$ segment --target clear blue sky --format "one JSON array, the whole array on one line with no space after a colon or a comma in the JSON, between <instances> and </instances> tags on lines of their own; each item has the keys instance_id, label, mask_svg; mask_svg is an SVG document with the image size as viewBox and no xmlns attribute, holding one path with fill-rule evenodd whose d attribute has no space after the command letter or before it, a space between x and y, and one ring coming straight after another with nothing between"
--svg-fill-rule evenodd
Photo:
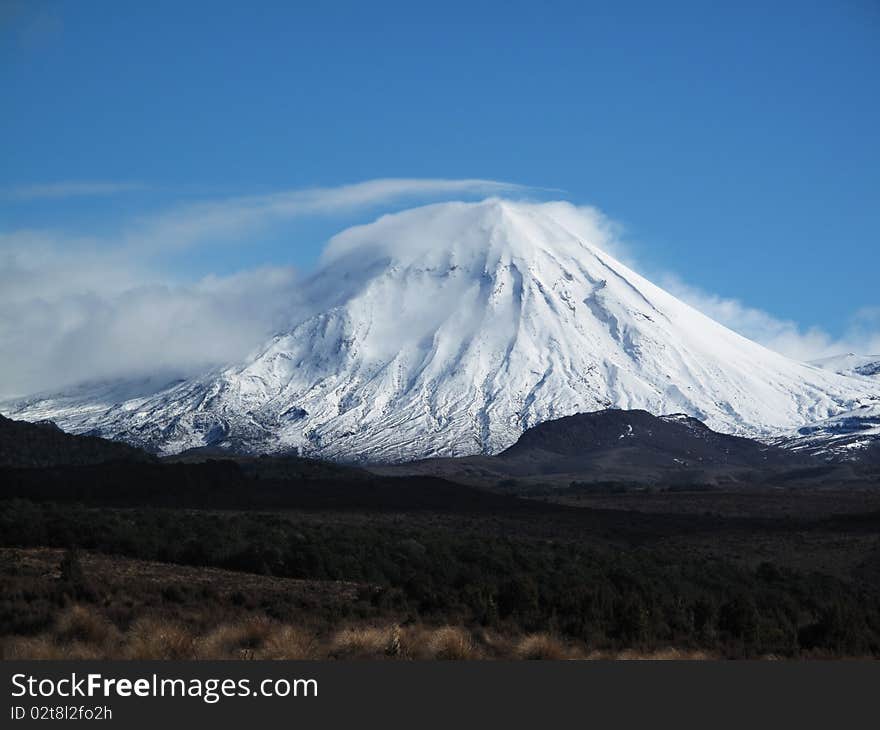
<instances>
[{"instance_id":1,"label":"clear blue sky","mask_svg":"<svg viewBox=\"0 0 880 730\"><path fill-rule=\"evenodd\" d=\"M99 233L126 217L147 215L186 201L349 183L381 177L482 178L564 189L563 198L596 206L624 225L637 258L647 269L673 271L692 284L798 322L840 333L856 309L880 305L880 4L873 0L783 3L531 2L344 3L250 2L0 2L0 189L0 231L50 226ZM264 262L312 266L323 238L348 220L295 220L248 246L226 246L207 259L203 252L180 258L182 268L227 271ZM111 195L16 195L24 187L79 181L138 184L145 187Z\"/></svg>"}]
</instances>

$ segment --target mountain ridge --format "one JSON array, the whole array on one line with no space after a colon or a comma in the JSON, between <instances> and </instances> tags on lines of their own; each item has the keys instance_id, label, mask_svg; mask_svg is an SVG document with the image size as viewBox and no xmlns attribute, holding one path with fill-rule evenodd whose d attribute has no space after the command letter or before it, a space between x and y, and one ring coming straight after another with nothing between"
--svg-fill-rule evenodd
<instances>
[{"instance_id":1,"label":"mountain ridge","mask_svg":"<svg viewBox=\"0 0 880 730\"><path fill-rule=\"evenodd\" d=\"M0 467L23 468L38 468L60 466L79 466L103 464L110 462L134 462L147 463L155 460L150 455L132 446L91 436L65 434L54 422L46 421L34 423L9 419L0 414Z\"/></svg>"},{"instance_id":2,"label":"mountain ridge","mask_svg":"<svg viewBox=\"0 0 880 730\"><path fill-rule=\"evenodd\" d=\"M491 199L478 203L443 203L405 211L345 231L331 240L318 271L304 283L301 308L295 322L244 363L181 382L165 390L98 409L71 403L57 409L50 399L32 399L12 410L16 417L52 418L71 431L98 433L168 454L208 446L258 453L295 452L323 458L370 462L395 462L428 457L499 453L531 426L557 417L614 407L659 413L684 412L724 432L766 438L842 413L878 396L878 384L865 378L844 376L786 359L723 327L648 281L599 248L608 240L604 221L593 212L562 203L529 204Z\"/></svg>"},{"instance_id":3,"label":"mountain ridge","mask_svg":"<svg viewBox=\"0 0 880 730\"><path fill-rule=\"evenodd\" d=\"M848 353L811 361L809 364L843 375L854 375L868 377L880 377L880 356L864 356L853 353Z\"/></svg>"},{"instance_id":4,"label":"mountain ridge","mask_svg":"<svg viewBox=\"0 0 880 730\"><path fill-rule=\"evenodd\" d=\"M368 467L380 475L432 476L490 488L522 489L528 486L555 489L575 483L611 483L647 486L658 484L682 486L697 485L755 486L773 483L777 477L802 479L823 468L823 462L806 454L796 453L777 446L714 431L701 422L684 414L656 416L641 410L608 409L600 411L576 414L538 424L525 431L514 445L496 455L429 459L403 464ZM851 477L845 469L839 472L842 479Z\"/></svg>"}]
</instances>

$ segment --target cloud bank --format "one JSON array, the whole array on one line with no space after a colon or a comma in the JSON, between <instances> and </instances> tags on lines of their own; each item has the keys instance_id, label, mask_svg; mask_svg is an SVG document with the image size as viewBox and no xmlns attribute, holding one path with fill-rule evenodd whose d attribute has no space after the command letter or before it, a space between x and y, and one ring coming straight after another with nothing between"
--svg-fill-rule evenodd
<instances>
[{"instance_id":1,"label":"cloud bank","mask_svg":"<svg viewBox=\"0 0 880 730\"><path fill-rule=\"evenodd\" d=\"M12 396L59 388L88 380L140 377L159 373L180 378L242 357L284 323L284 314L296 298L296 272L289 267L265 267L225 277L209 276L189 284L167 284L151 271L131 266L117 257L85 248L67 252L58 243L30 235L30 248L6 249L0 256L0 396ZM0 247L10 244L0 236Z\"/></svg>"},{"instance_id":2,"label":"cloud bank","mask_svg":"<svg viewBox=\"0 0 880 730\"><path fill-rule=\"evenodd\" d=\"M227 276L208 275L195 282L172 282L161 272L163 257L178 250L242 240L255 231L301 216L334 215L408 200L527 191L524 186L488 180L382 179L337 187L283 191L261 196L241 196L175 207L161 214L132 221L113 236L85 237L55 232L20 230L0 234L0 398L50 391L88 380L139 377L159 373L178 378L241 359L286 324L298 307L297 273L292 267L265 266ZM109 194L123 190L112 183L66 183L15 189L22 198Z\"/></svg>"}]
</instances>

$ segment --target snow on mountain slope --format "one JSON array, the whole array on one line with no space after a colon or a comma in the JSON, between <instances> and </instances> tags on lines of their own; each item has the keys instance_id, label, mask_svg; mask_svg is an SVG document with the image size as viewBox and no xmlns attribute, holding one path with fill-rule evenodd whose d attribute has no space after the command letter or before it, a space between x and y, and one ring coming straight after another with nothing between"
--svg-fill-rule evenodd
<instances>
[{"instance_id":1,"label":"snow on mountain slope","mask_svg":"<svg viewBox=\"0 0 880 730\"><path fill-rule=\"evenodd\" d=\"M880 356L863 356L852 353L835 356L812 361L809 364L843 375L856 375L880 378Z\"/></svg>"},{"instance_id":2,"label":"snow on mountain slope","mask_svg":"<svg viewBox=\"0 0 880 730\"><path fill-rule=\"evenodd\" d=\"M395 461L431 456L496 453L513 444L525 428L552 418L611 407L691 414L718 431L764 437L838 414L880 396L880 386L866 378L846 377L786 359L732 332L647 281L599 248L606 237L598 214L563 203L530 204L492 199L478 203L445 203L414 209L345 231L330 241L318 271L303 287L307 303L289 332L278 335L245 363L175 385L163 391L96 410L72 404L56 408L39 399L11 405L14 418L53 418L64 428L79 432L91 430L169 453L209 444L262 452L299 449L304 453L332 458Z\"/></svg>"},{"instance_id":3,"label":"snow on mountain slope","mask_svg":"<svg viewBox=\"0 0 880 730\"><path fill-rule=\"evenodd\" d=\"M183 381L180 377L155 375L154 376L126 379L114 379L86 382L59 393L41 393L0 404L0 410L11 408L13 412L25 414L30 421L51 420L58 418L67 424L67 430L77 432L89 429L90 419L101 417L103 413L117 405L128 401L135 402L139 399L144 399Z\"/></svg>"},{"instance_id":4,"label":"snow on mountain slope","mask_svg":"<svg viewBox=\"0 0 880 730\"><path fill-rule=\"evenodd\" d=\"M775 444L795 452L808 454L833 461L861 460L880 457L880 403L875 402L863 404L851 410L800 428L796 433L774 440ZM871 457L865 456L870 452Z\"/></svg>"},{"instance_id":5,"label":"snow on mountain slope","mask_svg":"<svg viewBox=\"0 0 880 730\"><path fill-rule=\"evenodd\" d=\"M875 400L865 400L858 403L853 409L806 425L774 441L778 445L796 452L808 454L832 461L876 461L880 456L880 403ZM848 353L813 361L809 364L838 374L863 378L880 382L880 356L869 357Z\"/></svg>"}]
</instances>

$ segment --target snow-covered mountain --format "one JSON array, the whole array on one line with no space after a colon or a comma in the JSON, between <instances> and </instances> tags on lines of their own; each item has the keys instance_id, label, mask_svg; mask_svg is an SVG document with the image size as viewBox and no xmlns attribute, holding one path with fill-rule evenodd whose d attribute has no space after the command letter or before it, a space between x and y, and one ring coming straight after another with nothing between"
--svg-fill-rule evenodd
<instances>
[{"instance_id":1,"label":"snow-covered mountain","mask_svg":"<svg viewBox=\"0 0 880 730\"><path fill-rule=\"evenodd\" d=\"M870 399L861 401L852 409L801 427L795 431L772 441L773 443L798 453L807 454L829 461L880 461L880 402ZM812 361L809 364L841 375L870 378L880 383L880 356L873 357L847 353Z\"/></svg>"},{"instance_id":2,"label":"snow-covered mountain","mask_svg":"<svg viewBox=\"0 0 880 730\"><path fill-rule=\"evenodd\" d=\"M863 404L851 410L800 428L794 433L775 440L774 444L798 453L807 454L831 461L863 461L880 462L880 403L872 402Z\"/></svg>"},{"instance_id":3,"label":"snow-covered mountain","mask_svg":"<svg viewBox=\"0 0 880 730\"><path fill-rule=\"evenodd\" d=\"M864 356L851 353L813 360L810 364L843 375L857 375L880 378L880 356Z\"/></svg>"},{"instance_id":4,"label":"snow-covered mountain","mask_svg":"<svg viewBox=\"0 0 880 730\"><path fill-rule=\"evenodd\" d=\"M414 209L345 231L330 241L318 271L305 283L293 326L243 363L145 395L98 407L86 392L73 398L39 397L0 407L15 418L49 418L73 432L92 431L169 453L209 444L262 452L292 450L328 458L397 461L429 456L496 453L513 444L526 428L552 418L611 407L692 414L716 430L764 438L839 414L880 398L877 380L841 375L787 359L732 332L657 287L602 250L604 231L597 215L564 203L529 204L492 199L477 203L445 203Z\"/></svg>"}]
</instances>

